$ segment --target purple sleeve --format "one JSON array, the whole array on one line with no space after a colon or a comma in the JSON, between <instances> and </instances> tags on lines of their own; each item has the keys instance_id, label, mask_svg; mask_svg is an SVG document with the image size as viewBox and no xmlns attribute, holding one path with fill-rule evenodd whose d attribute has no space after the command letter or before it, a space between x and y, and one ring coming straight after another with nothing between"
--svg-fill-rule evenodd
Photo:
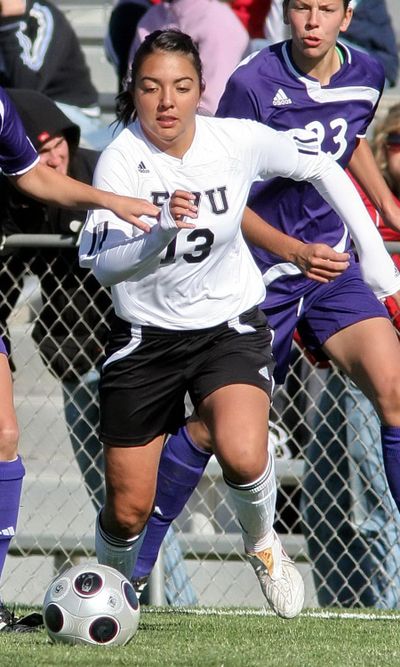
<instances>
[{"instance_id":1,"label":"purple sleeve","mask_svg":"<svg viewBox=\"0 0 400 667\"><path fill-rule=\"evenodd\" d=\"M21 120L11 100L4 90L0 88L0 118L1 122L0 141L0 167L5 175L16 175L24 173L34 166L38 160L38 156L36 151L27 136Z\"/></svg>"},{"instance_id":2,"label":"purple sleeve","mask_svg":"<svg viewBox=\"0 0 400 667\"><path fill-rule=\"evenodd\" d=\"M7 350L5 345L1 336L0 337L0 354L4 354L7 355Z\"/></svg>"}]
</instances>

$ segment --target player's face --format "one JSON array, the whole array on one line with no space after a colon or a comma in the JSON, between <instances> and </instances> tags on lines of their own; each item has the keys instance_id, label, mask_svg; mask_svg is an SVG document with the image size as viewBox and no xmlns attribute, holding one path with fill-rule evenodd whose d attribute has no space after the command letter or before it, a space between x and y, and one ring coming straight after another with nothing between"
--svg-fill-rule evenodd
<instances>
[{"instance_id":1,"label":"player's face","mask_svg":"<svg viewBox=\"0 0 400 667\"><path fill-rule=\"evenodd\" d=\"M144 133L153 144L161 150L176 157L182 157L191 145L195 131L195 116L200 98L200 84L197 73L190 58L185 55L174 53L157 52L150 55L145 58L137 74L133 96L138 118Z\"/></svg>"},{"instance_id":2,"label":"player's face","mask_svg":"<svg viewBox=\"0 0 400 667\"><path fill-rule=\"evenodd\" d=\"M293 56L300 66L304 63L306 69L313 62L320 61L334 49L339 34L347 29L352 17L352 11L349 7L346 11L342 0L289 0L285 6L284 17L286 23L290 26L293 40Z\"/></svg>"},{"instance_id":3,"label":"player's face","mask_svg":"<svg viewBox=\"0 0 400 667\"><path fill-rule=\"evenodd\" d=\"M69 161L69 148L68 143L62 134L50 139L43 144L39 151L40 163L48 166L52 168L56 171L65 175L67 174Z\"/></svg>"}]
</instances>

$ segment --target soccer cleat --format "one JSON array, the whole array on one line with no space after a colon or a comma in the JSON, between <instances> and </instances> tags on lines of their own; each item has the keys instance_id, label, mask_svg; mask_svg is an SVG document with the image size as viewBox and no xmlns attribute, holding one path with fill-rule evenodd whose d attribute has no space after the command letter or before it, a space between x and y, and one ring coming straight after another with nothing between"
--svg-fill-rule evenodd
<instances>
[{"instance_id":1,"label":"soccer cleat","mask_svg":"<svg viewBox=\"0 0 400 667\"><path fill-rule=\"evenodd\" d=\"M9 611L1 601L0 604L0 632L33 632L38 630L40 626L43 626L43 618L41 614L35 612L27 615L19 619L15 617L14 612Z\"/></svg>"},{"instance_id":2,"label":"soccer cleat","mask_svg":"<svg viewBox=\"0 0 400 667\"><path fill-rule=\"evenodd\" d=\"M272 610L279 616L283 618L293 618L299 614L303 608L305 592L303 579L293 562L284 551L278 536L274 532L274 543L271 547L259 552L245 554L251 564L258 578L263 592Z\"/></svg>"},{"instance_id":3,"label":"soccer cleat","mask_svg":"<svg viewBox=\"0 0 400 667\"><path fill-rule=\"evenodd\" d=\"M134 589L136 593L136 595L139 601L140 601L142 595L146 587L148 582L149 576L145 576L135 579L131 579L131 582Z\"/></svg>"}]
</instances>

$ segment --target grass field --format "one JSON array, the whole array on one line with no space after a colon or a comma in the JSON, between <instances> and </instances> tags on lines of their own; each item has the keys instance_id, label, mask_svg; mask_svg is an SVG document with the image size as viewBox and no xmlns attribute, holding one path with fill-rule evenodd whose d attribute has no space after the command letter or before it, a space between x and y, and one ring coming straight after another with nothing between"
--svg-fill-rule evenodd
<instances>
[{"instance_id":1,"label":"grass field","mask_svg":"<svg viewBox=\"0 0 400 667\"><path fill-rule=\"evenodd\" d=\"M176 610L147 608L142 609L139 631L129 645L118 648L54 645L50 643L44 630L31 634L0 634L0 667L31 666L61 667L65 665L102 667L118 665L149 667L265 667L400 667L400 614L387 612L306 612L296 619L285 621L260 610L220 609L198 609Z\"/></svg>"}]
</instances>

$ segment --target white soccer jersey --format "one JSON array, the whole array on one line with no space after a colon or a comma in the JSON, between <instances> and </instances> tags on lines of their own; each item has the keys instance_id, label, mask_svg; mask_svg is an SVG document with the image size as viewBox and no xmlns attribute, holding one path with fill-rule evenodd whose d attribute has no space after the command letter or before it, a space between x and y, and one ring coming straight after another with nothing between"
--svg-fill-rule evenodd
<instances>
[{"instance_id":1,"label":"white soccer jersey","mask_svg":"<svg viewBox=\"0 0 400 667\"><path fill-rule=\"evenodd\" d=\"M294 132L296 139L249 120L211 118L198 116L196 120L196 131L193 143L181 160L159 150L145 138L137 121L124 130L104 151L95 170L94 184L102 189L149 200L162 207L159 221L148 219L153 228L148 235L104 210L90 211L82 236L80 250L80 265L92 268L99 281L105 285L111 285L114 307L118 316L135 325L149 325L172 329L199 329L216 325L233 318L264 300L265 288L261 276L242 236L240 226L250 187L254 179L279 176L310 180L322 194L335 202L335 206L345 220L361 218L360 223L374 228L351 183L340 167L319 151L316 135L304 131ZM168 198L177 189L195 193L198 210L195 229L177 229L169 211Z\"/></svg>"}]
</instances>

